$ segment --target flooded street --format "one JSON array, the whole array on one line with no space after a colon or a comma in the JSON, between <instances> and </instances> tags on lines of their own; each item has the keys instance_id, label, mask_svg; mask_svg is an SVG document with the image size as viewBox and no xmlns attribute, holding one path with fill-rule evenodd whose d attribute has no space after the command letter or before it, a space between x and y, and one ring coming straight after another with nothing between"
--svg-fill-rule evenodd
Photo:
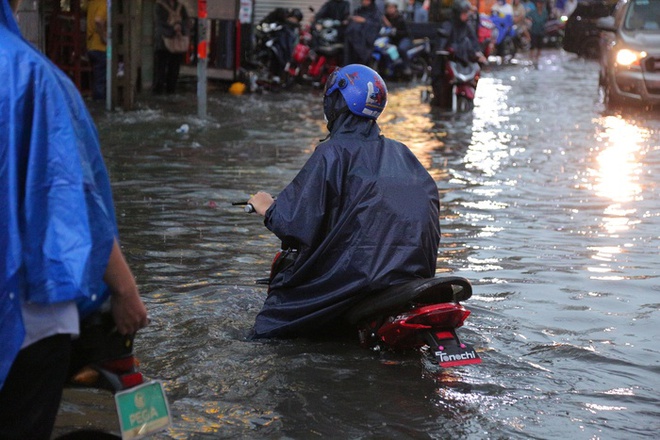
<instances>
[{"instance_id":1,"label":"flooded street","mask_svg":"<svg viewBox=\"0 0 660 440\"><path fill-rule=\"evenodd\" d=\"M441 240L437 273L464 276L474 283L474 296L464 305L473 312L459 335L479 350L483 364L441 371L419 353L374 353L349 342L276 341L251 343L245 339L267 293L254 279L266 277L279 242L263 225L262 218L230 205L261 189L277 194L295 175L320 139L325 138L320 92L303 87L287 93L235 96L212 90L209 100L209 120L197 120L194 87L172 98L146 98L138 111L106 113L94 110L113 187L122 244L139 283L153 323L136 336L136 351L145 375L165 382L174 424L157 439L278 438L587 439L657 438L660 427L660 309L659 252L660 112L607 113L597 99L598 64L558 51L546 50L539 71L522 65L489 68L479 82L474 112L458 115L434 111L419 101L423 86L391 84L389 105L379 120L383 133L408 145L436 179L441 195ZM111 396L98 392L67 390L55 433L92 426L119 431ZM176 130L188 123L187 134Z\"/></svg>"}]
</instances>

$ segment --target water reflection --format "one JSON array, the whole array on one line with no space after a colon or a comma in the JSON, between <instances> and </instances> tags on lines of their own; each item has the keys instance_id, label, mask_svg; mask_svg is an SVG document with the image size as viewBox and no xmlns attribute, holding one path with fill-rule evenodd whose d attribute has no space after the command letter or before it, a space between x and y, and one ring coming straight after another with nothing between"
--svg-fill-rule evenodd
<instances>
[{"instance_id":1,"label":"water reflection","mask_svg":"<svg viewBox=\"0 0 660 440\"><path fill-rule=\"evenodd\" d=\"M469 148L465 156L466 168L475 169L481 172L485 178L494 176L500 167L503 160L516 152L510 148L513 133L519 128L510 124L511 116L517 113L522 109L515 107L507 107L507 95L511 89L511 85L504 85L502 81L494 78L481 78L479 85L479 91L475 104L476 109L471 132L472 136Z\"/></svg>"},{"instance_id":2,"label":"water reflection","mask_svg":"<svg viewBox=\"0 0 660 440\"><path fill-rule=\"evenodd\" d=\"M640 156L644 154L641 150L641 145L649 136L648 130L636 126L633 122L627 121L619 117L610 116L605 118L602 122L604 132L599 135L599 142L604 145L604 149L598 154L597 161L599 169L590 171L590 176L595 182L594 189L599 196L610 199L618 204L633 201L641 192L641 187L638 182L638 176L641 171ZM626 215L626 211L618 209L618 205L612 205L608 208L612 214ZM614 225L613 232L618 231L618 226Z\"/></svg>"}]
</instances>

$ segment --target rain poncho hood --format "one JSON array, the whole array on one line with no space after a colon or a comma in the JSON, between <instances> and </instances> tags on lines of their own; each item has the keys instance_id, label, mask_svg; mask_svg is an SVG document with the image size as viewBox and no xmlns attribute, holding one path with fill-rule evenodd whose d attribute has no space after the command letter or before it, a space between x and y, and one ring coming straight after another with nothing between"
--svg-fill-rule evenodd
<instances>
[{"instance_id":1,"label":"rain poncho hood","mask_svg":"<svg viewBox=\"0 0 660 440\"><path fill-rule=\"evenodd\" d=\"M7 0L0 0L0 77L4 83L0 90L0 349L0 388L23 341L24 331L21 314L21 301L45 304L76 300L82 317L99 306L107 296L107 287L102 280L117 231L108 176L100 151L98 136L92 120L78 91L69 79L41 53L22 38Z\"/></svg>"},{"instance_id":2,"label":"rain poncho hood","mask_svg":"<svg viewBox=\"0 0 660 440\"><path fill-rule=\"evenodd\" d=\"M439 203L437 185L414 155L405 145L382 136L376 122L343 111L330 125L332 133L320 144L292 182L281 192L266 213L265 225L282 240L284 246L298 249L298 257L293 265L279 273L271 280L269 294L261 311L256 318L253 337L286 337L303 335L327 330L354 303L370 293L407 280L434 276L440 232L438 214Z\"/></svg>"}]
</instances>

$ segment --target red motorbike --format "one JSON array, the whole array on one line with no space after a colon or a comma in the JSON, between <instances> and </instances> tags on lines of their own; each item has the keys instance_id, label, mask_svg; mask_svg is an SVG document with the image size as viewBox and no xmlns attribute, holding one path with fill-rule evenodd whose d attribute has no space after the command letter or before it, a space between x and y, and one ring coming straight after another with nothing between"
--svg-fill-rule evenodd
<instances>
[{"instance_id":1,"label":"red motorbike","mask_svg":"<svg viewBox=\"0 0 660 440\"><path fill-rule=\"evenodd\" d=\"M444 368L482 363L481 359L473 346L466 344L459 339L456 330L462 326L471 312L460 303L470 298L472 294L472 286L467 279L460 277L436 277L425 279L416 279L398 284L381 291L373 293L349 308L341 320L356 330L361 346L377 351L384 350L401 350L424 349L433 356L435 363ZM271 269L271 277L290 264L288 258L296 252L282 251L275 256ZM252 205L242 202L237 202L233 205L244 205L246 213L254 212ZM261 284L268 284L269 279L257 280Z\"/></svg>"},{"instance_id":2,"label":"red motorbike","mask_svg":"<svg viewBox=\"0 0 660 440\"><path fill-rule=\"evenodd\" d=\"M117 331L108 301L102 308L81 320L79 338L73 341L67 387L86 388L96 388L113 393L122 437L93 428L74 431L57 438L67 439L82 438L107 439L134 438L135 433L147 435L164 430L172 423L169 407L163 386L160 381L146 380L139 368L139 363L133 352L134 335L122 335Z\"/></svg>"},{"instance_id":3,"label":"red motorbike","mask_svg":"<svg viewBox=\"0 0 660 440\"><path fill-rule=\"evenodd\" d=\"M428 279L420 279L393 286L383 291L370 296L350 309L346 316L347 321L357 327L361 346L377 350L384 349L402 350L428 348L438 365L444 368L481 363L481 359L473 347L460 341L455 329L462 326L471 312L459 303L468 299L472 294L471 285L467 279L459 277L437 277Z\"/></svg>"},{"instance_id":4,"label":"red motorbike","mask_svg":"<svg viewBox=\"0 0 660 440\"><path fill-rule=\"evenodd\" d=\"M307 26L301 26L299 33L299 38L298 42L294 48L291 58L286 65L284 75L285 84L290 85L295 82L299 82L304 79L308 72L310 65L310 56L312 37L310 26L306 25Z\"/></svg>"},{"instance_id":5,"label":"red motorbike","mask_svg":"<svg viewBox=\"0 0 660 440\"><path fill-rule=\"evenodd\" d=\"M432 95L431 104L438 107L453 111L462 112L471 111L474 107L474 101L477 85L481 72L481 66L476 62L468 62L456 58L452 50L439 50L435 52L435 58L432 73Z\"/></svg>"},{"instance_id":6,"label":"red motorbike","mask_svg":"<svg viewBox=\"0 0 660 440\"><path fill-rule=\"evenodd\" d=\"M314 25L312 32L312 44L311 49L308 53L309 65L307 72L304 78L311 82L314 86L321 87L324 85L329 75L338 67L342 65L344 45L340 38L340 30L341 22L337 20L323 20Z\"/></svg>"}]
</instances>

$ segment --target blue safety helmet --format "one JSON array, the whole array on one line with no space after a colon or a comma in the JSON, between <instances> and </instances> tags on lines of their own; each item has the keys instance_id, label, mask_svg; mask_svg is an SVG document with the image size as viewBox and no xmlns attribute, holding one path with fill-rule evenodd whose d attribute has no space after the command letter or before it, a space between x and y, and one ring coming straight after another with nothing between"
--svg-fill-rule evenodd
<instances>
[{"instance_id":1,"label":"blue safety helmet","mask_svg":"<svg viewBox=\"0 0 660 440\"><path fill-rule=\"evenodd\" d=\"M335 70L328 78L326 82L324 96L328 97L338 90L345 100L349 110L355 115L375 120L379 117L386 105L387 101L387 89L385 83L379 74L372 69L366 66L358 64L351 64Z\"/></svg>"}]
</instances>

